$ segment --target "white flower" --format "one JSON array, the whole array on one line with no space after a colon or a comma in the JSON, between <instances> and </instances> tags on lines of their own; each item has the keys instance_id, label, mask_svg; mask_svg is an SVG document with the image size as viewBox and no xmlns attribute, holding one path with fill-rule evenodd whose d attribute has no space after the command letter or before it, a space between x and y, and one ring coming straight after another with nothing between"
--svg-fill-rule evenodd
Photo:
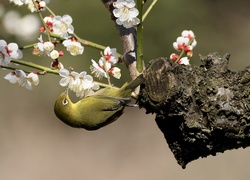
<instances>
[{"instance_id":1,"label":"white flower","mask_svg":"<svg viewBox=\"0 0 250 180\"><path fill-rule=\"evenodd\" d=\"M110 69L109 72L112 76L118 79L120 79L121 75L121 71L118 67L114 67Z\"/></svg>"},{"instance_id":2,"label":"white flower","mask_svg":"<svg viewBox=\"0 0 250 180\"><path fill-rule=\"evenodd\" d=\"M1 43L0 46L0 65L7 66L8 66L9 62L10 64L11 59L5 48L5 46L1 46Z\"/></svg>"},{"instance_id":3,"label":"white flower","mask_svg":"<svg viewBox=\"0 0 250 180\"><path fill-rule=\"evenodd\" d=\"M185 30L181 33L182 37L186 37L190 39L195 38L195 36L192 30Z\"/></svg>"},{"instance_id":4,"label":"white flower","mask_svg":"<svg viewBox=\"0 0 250 180\"><path fill-rule=\"evenodd\" d=\"M12 2L17 5L19 6L23 6L21 5L25 4L29 7L28 8L31 12L35 12L37 11L32 0L10 0L10 2ZM42 1L38 2L40 1L35 1L35 3L38 3L38 8L39 10L43 10L43 8L47 5L45 4L49 3L49 0L43 0L45 1Z\"/></svg>"},{"instance_id":5,"label":"white flower","mask_svg":"<svg viewBox=\"0 0 250 180\"><path fill-rule=\"evenodd\" d=\"M32 12L36 12L37 11L34 5L32 0L25 0L25 4L27 5L29 10Z\"/></svg>"},{"instance_id":6,"label":"white flower","mask_svg":"<svg viewBox=\"0 0 250 180\"><path fill-rule=\"evenodd\" d=\"M53 50L55 46L54 45L52 42L48 41L47 41L43 43L43 48L46 52L47 50L48 52Z\"/></svg>"},{"instance_id":7,"label":"white flower","mask_svg":"<svg viewBox=\"0 0 250 180\"><path fill-rule=\"evenodd\" d=\"M33 1L31 0L23 0L21 1L25 1L25 3L28 7L28 9L32 12L36 12L37 10L34 5ZM35 1L35 3L39 3L37 5L39 10L46 10L44 9L46 5L47 4L51 1L49 0L42 0L40 1Z\"/></svg>"},{"instance_id":8,"label":"white flower","mask_svg":"<svg viewBox=\"0 0 250 180\"><path fill-rule=\"evenodd\" d=\"M175 40L177 41L173 43L173 45L174 49L178 50L182 50L188 45L189 39L184 37L179 37Z\"/></svg>"},{"instance_id":9,"label":"white flower","mask_svg":"<svg viewBox=\"0 0 250 180\"><path fill-rule=\"evenodd\" d=\"M32 72L27 75L27 79L31 84L36 86L37 85L39 84L39 78L37 74Z\"/></svg>"},{"instance_id":10,"label":"white flower","mask_svg":"<svg viewBox=\"0 0 250 180\"><path fill-rule=\"evenodd\" d=\"M44 21L47 25L47 27L49 23L50 24L52 25L53 21L53 17L51 16L47 16L45 17L44 17L43 21L44 19Z\"/></svg>"},{"instance_id":11,"label":"white flower","mask_svg":"<svg viewBox=\"0 0 250 180\"><path fill-rule=\"evenodd\" d=\"M9 56L10 56L11 59L21 59L23 54L22 55L22 51L18 49L18 45L15 43L10 43L7 45L6 41L2 40L0 40L0 46L4 48Z\"/></svg>"},{"instance_id":12,"label":"white flower","mask_svg":"<svg viewBox=\"0 0 250 180\"><path fill-rule=\"evenodd\" d=\"M100 58L98 64L99 62L99 67L103 68L106 73L109 69L110 71L111 65L111 63L106 61L102 58Z\"/></svg>"},{"instance_id":13,"label":"white flower","mask_svg":"<svg viewBox=\"0 0 250 180\"><path fill-rule=\"evenodd\" d=\"M21 50L19 50L18 45L15 43L10 43L7 45L6 41L2 40L0 40L0 65L8 66L8 65L12 59L21 59L23 55Z\"/></svg>"},{"instance_id":14,"label":"white flower","mask_svg":"<svg viewBox=\"0 0 250 180\"><path fill-rule=\"evenodd\" d=\"M86 75L88 74L84 71L80 73L74 72L73 70L74 75L73 73L74 77L74 82L73 80L71 87L70 85L70 90L72 90L74 92L79 92L83 90L83 85L82 85Z\"/></svg>"},{"instance_id":15,"label":"white flower","mask_svg":"<svg viewBox=\"0 0 250 180\"><path fill-rule=\"evenodd\" d=\"M59 70L59 74L62 78L63 77L59 82L60 85L64 87L68 86L67 87L74 92L75 92L77 97L84 97L94 93L94 90L98 90L100 86L93 82L93 77L89 75L84 71L80 73L74 72L75 71L70 72L66 69L61 69Z\"/></svg>"},{"instance_id":16,"label":"white flower","mask_svg":"<svg viewBox=\"0 0 250 180\"><path fill-rule=\"evenodd\" d=\"M16 72L11 72L7 74L7 75L3 78L7 80L12 84L13 84L17 83L18 79L18 78L15 73Z\"/></svg>"},{"instance_id":17,"label":"white flower","mask_svg":"<svg viewBox=\"0 0 250 180\"><path fill-rule=\"evenodd\" d=\"M180 64L189 65L190 63L189 64L189 59L186 57L181 58L178 62L178 64Z\"/></svg>"},{"instance_id":18,"label":"white flower","mask_svg":"<svg viewBox=\"0 0 250 180\"><path fill-rule=\"evenodd\" d=\"M57 59L59 56L59 52L56 50L54 50L50 52L50 57L53 59Z\"/></svg>"},{"instance_id":19,"label":"white flower","mask_svg":"<svg viewBox=\"0 0 250 180\"><path fill-rule=\"evenodd\" d=\"M20 51L17 44L15 43L9 43L7 47L4 47L7 49L7 53L9 54L12 59L21 59L23 56L21 49Z\"/></svg>"},{"instance_id":20,"label":"white flower","mask_svg":"<svg viewBox=\"0 0 250 180\"><path fill-rule=\"evenodd\" d=\"M189 57L192 57L193 53L193 48L196 46L197 42L195 39L195 35L194 35L193 31L189 30L185 30L180 34L182 35L175 40L177 41L173 43L173 47L178 51L181 51L180 55L173 53L170 55L170 59L174 60L175 61L179 64L189 65ZM184 58L183 56L184 54Z\"/></svg>"},{"instance_id":21,"label":"white flower","mask_svg":"<svg viewBox=\"0 0 250 180\"><path fill-rule=\"evenodd\" d=\"M12 2L17 5L20 6L21 6L25 3L21 0L10 0L10 2Z\"/></svg>"},{"instance_id":22,"label":"white flower","mask_svg":"<svg viewBox=\"0 0 250 180\"><path fill-rule=\"evenodd\" d=\"M13 84L18 83L19 85L19 86L27 88L28 90L32 90L32 85L38 85L39 83L39 79L37 74L32 72L27 75L26 75L24 71L18 69L13 72L11 72L4 77L7 80L11 83Z\"/></svg>"},{"instance_id":23,"label":"white flower","mask_svg":"<svg viewBox=\"0 0 250 180\"><path fill-rule=\"evenodd\" d=\"M197 43L196 39L193 39L193 43L192 41L191 45L193 48L197 45Z\"/></svg>"},{"instance_id":24,"label":"white flower","mask_svg":"<svg viewBox=\"0 0 250 180\"><path fill-rule=\"evenodd\" d=\"M33 54L39 55L43 55L45 52L49 57L51 52L53 49L54 51L55 46L52 42L48 41L44 42L42 38L42 35L39 35L41 36L37 39L41 42L36 43L34 47Z\"/></svg>"},{"instance_id":25,"label":"white flower","mask_svg":"<svg viewBox=\"0 0 250 180\"><path fill-rule=\"evenodd\" d=\"M139 13L139 12L135 7L136 4L135 4L134 0L117 0L114 4L115 9L113 11L114 16L117 18L116 21L116 22L118 25L122 25L126 28L130 28L134 26L139 24L140 22L140 21L137 17Z\"/></svg>"},{"instance_id":26,"label":"white flower","mask_svg":"<svg viewBox=\"0 0 250 180\"><path fill-rule=\"evenodd\" d=\"M92 73L97 77L100 79L103 77L108 78L108 73L115 77L115 78L120 79L121 76L120 69L116 67L111 68L112 64L116 64L118 61L118 57L116 53L116 49L114 48L111 49L109 46L106 48L105 48L103 56L100 58L98 64L93 60L92 59L92 64L90 68Z\"/></svg>"},{"instance_id":27,"label":"white flower","mask_svg":"<svg viewBox=\"0 0 250 180\"><path fill-rule=\"evenodd\" d=\"M99 89L99 85L93 82L93 77L89 75L84 71L82 72L81 72L76 80L77 81L76 86L77 86L75 90L72 91L76 92L76 96L79 97L84 97L90 95L94 93L94 90L98 90Z\"/></svg>"},{"instance_id":28,"label":"white flower","mask_svg":"<svg viewBox=\"0 0 250 180\"><path fill-rule=\"evenodd\" d=\"M19 85L19 86L24 87L25 87L30 90L32 89L31 83L27 80L27 77L24 71L20 70L15 70L15 75L16 75L18 79L17 82Z\"/></svg>"},{"instance_id":29,"label":"white flower","mask_svg":"<svg viewBox=\"0 0 250 180\"><path fill-rule=\"evenodd\" d=\"M53 33L57 34L58 35L65 39L68 39L70 36L69 37L68 32L69 34L73 34L74 30L73 26L71 24L73 21L71 17L72 16L66 15L62 16L64 17L59 16L55 16L53 19L53 26L52 24L53 29Z\"/></svg>"},{"instance_id":30,"label":"white flower","mask_svg":"<svg viewBox=\"0 0 250 180\"><path fill-rule=\"evenodd\" d=\"M104 53L104 57L106 60L108 62L112 64L116 64L118 61L118 57L116 52L116 48L112 48L112 50L109 46L105 48Z\"/></svg>"},{"instance_id":31,"label":"white flower","mask_svg":"<svg viewBox=\"0 0 250 180\"><path fill-rule=\"evenodd\" d=\"M48 2L42 1L40 1L38 7L39 9L44 10L45 7Z\"/></svg>"},{"instance_id":32,"label":"white flower","mask_svg":"<svg viewBox=\"0 0 250 180\"><path fill-rule=\"evenodd\" d=\"M81 44L81 43L73 39L66 39L68 40L64 40L62 44L67 48L67 51L69 51L71 55L75 56L83 53L84 49L84 48Z\"/></svg>"},{"instance_id":33,"label":"white flower","mask_svg":"<svg viewBox=\"0 0 250 180\"><path fill-rule=\"evenodd\" d=\"M74 77L75 72L73 71L74 72L70 72L66 69L60 69L59 72L59 74L62 78L59 82L60 85L64 87L68 86L71 87L73 86L73 84L75 76Z\"/></svg>"},{"instance_id":34,"label":"white flower","mask_svg":"<svg viewBox=\"0 0 250 180\"><path fill-rule=\"evenodd\" d=\"M181 33L182 37L187 38L190 40L192 40L191 46L194 48L197 44L197 41L195 40L195 36L192 30L185 30Z\"/></svg>"},{"instance_id":35,"label":"white flower","mask_svg":"<svg viewBox=\"0 0 250 180\"><path fill-rule=\"evenodd\" d=\"M91 62L92 60L92 64L90 68L91 69L91 73L95 75L97 78L102 79L102 77L108 78L107 77L107 76L106 72L103 67L103 66L98 65L92 58ZM98 62L102 62L104 61L100 61Z\"/></svg>"},{"instance_id":36,"label":"white flower","mask_svg":"<svg viewBox=\"0 0 250 180\"><path fill-rule=\"evenodd\" d=\"M87 89L83 89L82 91L76 92L76 96L81 98L84 97L94 94L94 91L96 91L100 88L99 85L93 82L91 82L91 88Z\"/></svg>"}]
</instances>

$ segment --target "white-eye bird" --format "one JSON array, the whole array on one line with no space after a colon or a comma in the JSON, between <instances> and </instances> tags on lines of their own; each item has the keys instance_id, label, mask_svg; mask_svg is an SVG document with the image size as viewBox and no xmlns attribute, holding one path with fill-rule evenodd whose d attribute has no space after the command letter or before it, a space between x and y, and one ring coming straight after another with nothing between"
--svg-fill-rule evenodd
<instances>
[{"instance_id":1,"label":"white-eye bird","mask_svg":"<svg viewBox=\"0 0 250 180\"><path fill-rule=\"evenodd\" d=\"M85 97L81 99L77 102L73 103L66 92L60 94L55 103L54 107L54 111L57 117L62 121L68 125L72 127L81 128L88 130L96 130L113 122L119 118L122 114L125 107L130 101L131 97L131 94L134 90L137 87L145 80L141 73L136 79L129 83L125 83L121 88L111 87L107 87L100 90L94 93L93 95Z\"/></svg>"}]
</instances>

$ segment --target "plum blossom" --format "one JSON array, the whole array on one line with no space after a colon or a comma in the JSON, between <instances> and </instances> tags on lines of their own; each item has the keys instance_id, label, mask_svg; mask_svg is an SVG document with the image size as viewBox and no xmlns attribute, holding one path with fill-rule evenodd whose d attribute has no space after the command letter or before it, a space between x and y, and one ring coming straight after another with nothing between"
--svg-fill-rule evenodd
<instances>
[{"instance_id":1,"label":"plum blossom","mask_svg":"<svg viewBox=\"0 0 250 180\"><path fill-rule=\"evenodd\" d=\"M182 58L176 63L180 64L189 65L190 64L189 61L188 57L184 57Z\"/></svg>"},{"instance_id":2,"label":"plum blossom","mask_svg":"<svg viewBox=\"0 0 250 180\"><path fill-rule=\"evenodd\" d=\"M184 50L185 52L190 51L197 45L197 41L195 40L195 36L193 32L194 31L188 30L190 31L186 30L185 30L180 34L183 35L179 37L175 40L177 41L173 43L173 47L177 50Z\"/></svg>"},{"instance_id":3,"label":"plum blossom","mask_svg":"<svg viewBox=\"0 0 250 180\"><path fill-rule=\"evenodd\" d=\"M21 59L23 55L21 50L19 49L17 44L15 43L11 43L7 44L6 41L2 40L0 40L0 65L8 66L8 65L12 59Z\"/></svg>"},{"instance_id":4,"label":"plum blossom","mask_svg":"<svg viewBox=\"0 0 250 180\"><path fill-rule=\"evenodd\" d=\"M15 84L17 83L19 86L24 87L29 90L32 90L33 86L32 88L33 84L35 86L39 84L39 78L37 74L37 73L32 72L27 75L26 74L23 70L17 69L13 72L11 72L4 77L4 79L8 80L10 83Z\"/></svg>"},{"instance_id":5,"label":"plum blossom","mask_svg":"<svg viewBox=\"0 0 250 180\"><path fill-rule=\"evenodd\" d=\"M7 80L12 84L16 84L18 82L18 78L15 72L16 71L12 72L11 72L7 74L7 75L3 78Z\"/></svg>"},{"instance_id":6,"label":"plum blossom","mask_svg":"<svg viewBox=\"0 0 250 180\"><path fill-rule=\"evenodd\" d=\"M25 4L27 5L29 10L32 12L36 12L37 10L32 0L10 0L10 2L12 2L17 5L20 6L24 5ZM39 1L33 1L36 3L39 10L44 10L44 9L46 5L47 4L51 1L49 0L43 0Z\"/></svg>"},{"instance_id":7,"label":"plum blossom","mask_svg":"<svg viewBox=\"0 0 250 180\"><path fill-rule=\"evenodd\" d=\"M117 79L120 79L121 75L121 70L119 68L115 67L114 67L110 69L109 72L111 75Z\"/></svg>"},{"instance_id":8,"label":"plum blossom","mask_svg":"<svg viewBox=\"0 0 250 180\"><path fill-rule=\"evenodd\" d=\"M89 75L84 71L80 73L78 73L74 71L70 71L66 69L61 69L59 70L59 74L62 78L59 82L60 86L67 87L74 92L75 92L77 97L84 97L90 95L94 93L94 91L99 89L99 85L93 82L93 77Z\"/></svg>"},{"instance_id":9,"label":"plum blossom","mask_svg":"<svg viewBox=\"0 0 250 180\"><path fill-rule=\"evenodd\" d=\"M185 30L181 33L182 37L188 38L190 40L194 39L195 40L194 37L195 39L195 36L193 32L194 31L189 30Z\"/></svg>"},{"instance_id":10,"label":"plum blossom","mask_svg":"<svg viewBox=\"0 0 250 180\"><path fill-rule=\"evenodd\" d=\"M24 4L23 0L9 0L9 1L14 3L15 4L19 6L22 6Z\"/></svg>"},{"instance_id":11,"label":"plum blossom","mask_svg":"<svg viewBox=\"0 0 250 180\"><path fill-rule=\"evenodd\" d=\"M177 41L173 43L173 45L174 49L179 50L184 50L185 47L188 46L189 39L181 36L182 37L179 37L175 40Z\"/></svg>"},{"instance_id":12,"label":"plum blossom","mask_svg":"<svg viewBox=\"0 0 250 180\"><path fill-rule=\"evenodd\" d=\"M38 38L39 42L34 45L33 54L38 55L43 55L44 53L48 55L49 57L52 50L53 51L55 47L55 46L52 42L48 41L46 41L44 42L42 38L42 35Z\"/></svg>"},{"instance_id":13,"label":"plum blossom","mask_svg":"<svg viewBox=\"0 0 250 180\"><path fill-rule=\"evenodd\" d=\"M53 43L49 41L45 41L45 43L42 39L42 35L38 38L40 42L36 43L34 46L33 53L34 55L38 55L40 56L44 54L46 54L51 58L55 60L56 59L60 56L63 56L64 53L62 51L58 51L54 49L55 47L54 43Z\"/></svg>"},{"instance_id":14,"label":"plum blossom","mask_svg":"<svg viewBox=\"0 0 250 180\"><path fill-rule=\"evenodd\" d=\"M52 25L53 29L53 33L54 33L65 39L67 39L71 36L68 34L73 34L74 30L74 28L71 24L73 21L71 17L72 16L66 15L62 16L63 17L59 16L55 16L53 19L53 23Z\"/></svg>"},{"instance_id":15,"label":"plum blossom","mask_svg":"<svg viewBox=\"0 0 250 180\"><path fill-rule=\"evenodd\" d=\"M103 61L99 61L99 64L95 62L92 58L91 62L92 60L92 64L90 68L91 69L91 73L95 75L97 78L102 79L103 77L107 78L107 75L106 70L105 72L103 65L102 67Z\"/></svg>"},{"instance_id":16,"label":"plum blossom","mask_svg":"<svg viewBox=\"0 0 250 180\"><path fill-rule=\"evenodd\" d=\"M53 16L52 15L44 17L43 21L44 21L48 29L52 32L53 32ZM41 27L39 30L42 32L46 31L45 30L44 27Z\"/></svg>"},{"instance_id":17,"label":"plum blossom","mask_svg":"<svg viewBox=\"0 0 250 180\"><path fill-rule=\"evenodd\" d=\"M59 59L57 58L61 55L60 54L57 50L53 50L51 51L49 56L53 59Z\"/></svg>"},{"instance_id":18,"label":"plum blossom","mask_svg":"<svg viewBox=\"0 0 250 180\"><path fill-rule=\"evenodd\" d=\"M7 66L8 66L9 62L10 64L11 58L4 47L2 46L0 46L0 65Z\"/></svg>"},{"instance_id":19,"label":"plum blossom","mask_svg":"<svg viewBox=\"0 0 250 180\"><path fill-rule=\"evenodd\" d=\"M195 36L193 32L194 31L189 30L185 30L180 34L182 35L175 40L177 41L173 43L174 50L181 51L180 55L173 53L170 55L170 59L177 62L179 64L189 65L189 58L192 57L193 53L193 48L197 45L197 41L195 40ZM186 57L181 57L184 55L186 55Z\"/></svg>"},{"instance_id":20,"label":"plum blossom","mask_svg":"<svg viewBox=\"0 0 250 180\"><path fill-rule=\"evenodd\" d=\"M84 48L81 44L80 42L76 41L76 39L74 38L69 38L71 39L64 40L62 44L66 47L67 51L69 51L71 55L75 56L78 55L82 54L84 50Z\"/></svg>"},{"instance_id":21,"label":"plum blossom","mask_svg":"<svg viewBox=\"0 0 250 180\"><path fill-rule=\"evenodd\" d=\"M102 79L103 77L108 78L109 78L108 74L109 74L118 79L120 79L121 75L120 69L117 67L112 67L112 65L115 65L118 61L118 57L116 53L116 49L114 48L110 48L109 46L105 48L104 53L101 58L100 58L98 63L92 59L92 64L90 67L92 75L93 73L97 78Z\"/></svg>"},{"instance_id":22,"label":"plum blossom","mask_svg":"<svg viewBox=\"0 0 250 180\"><path fill-rule=\"evenodd\" d=\"M48 41L47 41L43 43L43 50L45 50L47 52L51 52L55 47L55 46L52 42Z\"/></svg>"},{"instance_id":23,"label":"plum blossom","mask_svg":"<svg viewBox=\"0 0 250 180\"><path fill-rule=\"evenodd\" d=\"M64 87L67 87L67 85L70 89L73 85L75 75L76 77L76 72L72 71L71 73L69 70L65 69L60 69L59 72L59 74L62 78L59 82L60 85Z\"/></svg>"},{"instance_id":24,"label":"plum blossom","mask_svg":"<svg viewBox=\"0 0 250 180\"><path fill-rule=\"evenodd\" d=\"M38 9L41 10L45 10L46 4L49 3L45 1L42 1L38 2Z\"/></svg>"},{"instance_id":25,"label":"plum blossom","mask_svg":"<svg viewBox=\"0 0 250 180\"><path fill-rule=\"evenodd\" d=\"M90 85L92 85L92 88L83 89L82 91L76 92L76 96L80 98L92 95L93 94L95 94L93 93L99 89L99 85L96 83L95 83Z\"/></svg>"},{"instance_id":26,"label":"plum blossom","mask_svg":"<svg viewBox=\"0 0 250 180\"><path fill-rule=\"evenodd\" d=\"M117 67L112 67L111 69L111 63L105 61L104 62L102 58L100 58L99 63L98 65L92 58L92 64L90 68L91 69L91 73L95 75L95 77L99 78L100 79L104 78L102 77L108 78L108 74L109 74L118 79L120 79L121 75L120 69Z\"/></svg>"},{"instance_id":27,"label":"plum blossom","mask_svg":"<svg viewBox=\"0 0 250 180\"><path fill-rule=\"evenodd\" d=\"M74 32L74 27L70 24L72 24L73 20L71 16L66 14L67 15L59 16L47 16L43 19L47 27L50 31L56 35L60 36L62 38L67 39L71 37L69 34L73 34ZM40 29L41 32L44 32L46 28L42 27Z\"/></svg>"},{"instance_id":28,"label":"plum blossom","mask_svg":"<svg viewBox=\"0 0 250 180\"><path fill-rule=\"evenodd\" d=\"M106 61L114 65L115 64L118 62L118 57L116 52L116 48L112 48L112 50L109 46L105 48L104 53L102 58L101 56L102 60L104 57Z\"/></svg>"},{"instance_id":29,"label":"plum blossom","mask_svg":"<svg viewBox=\"0 0 250 180\"><path fill-rule=\"evenodd\" d=\"M140 22L140 21L137 17L139 13L139 11L135 8L136 2L135 4L134 0L117 0L117 1L113 3L113 5L115 8L113 11L114 16L117 18L116 21L116 22L118 25L122 25L126 28L130 28L134 26L139 24Z\"/></svg>"},{"instance_id":30,"label":"plum blossom","mask_svg":"<svg viewBox=\"0 0 250 180\"><path fill-rule=\"evenodd\" d=\"M95 83L93 83L93 77L89 75L84 71L80 73L76 76L75 82L74 89L72 89L76 94L77 97L84 97L90 95L91 95L94 93L94 89L95 91L99 89L99 85Z\"/></svg>"}]
</instances>

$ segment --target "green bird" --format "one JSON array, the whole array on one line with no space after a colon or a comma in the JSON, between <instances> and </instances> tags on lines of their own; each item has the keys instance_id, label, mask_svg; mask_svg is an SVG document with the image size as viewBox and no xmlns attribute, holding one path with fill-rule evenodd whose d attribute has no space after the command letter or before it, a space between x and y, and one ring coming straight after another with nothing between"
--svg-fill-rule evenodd
<instances>
[{"instance_id":1,"label":"green bird","mask_svg":"<svg viewBox=\"0 0 250 180\"><path fill-rule=\"evenodd\" d=\"M77 102L73 103L66 92L60 94L55 103L54 107L54 111L57 117L62 121L68 125L72 127L79 128L83 128L87 130L96 130L109 124L115 121L121 116L126 105L130 102L131 98L131 94L134 90L137 87L145 80L141 73L136 79L129 83L125 83L121 88L113 87L107 87L100 90L94 93L93 95L85 97L81 99Z\"/></svg>"}]
</instances>

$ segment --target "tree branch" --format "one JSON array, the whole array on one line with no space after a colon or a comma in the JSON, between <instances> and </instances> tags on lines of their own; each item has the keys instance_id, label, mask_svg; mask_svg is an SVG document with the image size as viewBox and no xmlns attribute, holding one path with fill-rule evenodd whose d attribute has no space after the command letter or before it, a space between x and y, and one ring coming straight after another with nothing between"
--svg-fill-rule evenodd
<instances>
[{"instance_id":1,"label":"tree branch","mask_svg":"<svg viewBox=\"0 0 250 180\"><path fill-rule=\"evenodd\" d=\"M136 38L136 30L133 26L133 28L128 28L128 29L118 25L115 23L121 39L124 54L121 59L126 65L129 71L130 75L132 79L135 79L138 75L139 74L136 67L136 43L137 45ZM113 5L114 0L102 0L103 3L110 13L111 17L112 20L115 21L115 17L114 17L112 12L114 8Z\"/></svg>"},{"instance_id":2,"label":"tree branch","mask_svg":"<svg viewBox=\"0 0 250 180\"><path fill-rule=\"evenodd\" d=\"M241 71L237 72L228 70L229 54L226 54L222 57L216 53L212 53L205 57L200 57L203 64L199 67L180 65L164 58L159 58L152 61L146 70L145 75L146 81L141 87L142 89L138 100L141 107L145 108L148 113L156 113L156 122L158 126L163 133L167 142L177 161L184 169L189 162L201 157L205 157L209 155L216 155L217 152L223 152L230 149L244 148L250 145L250 66Z\"/></svg>"}]
</instances>

